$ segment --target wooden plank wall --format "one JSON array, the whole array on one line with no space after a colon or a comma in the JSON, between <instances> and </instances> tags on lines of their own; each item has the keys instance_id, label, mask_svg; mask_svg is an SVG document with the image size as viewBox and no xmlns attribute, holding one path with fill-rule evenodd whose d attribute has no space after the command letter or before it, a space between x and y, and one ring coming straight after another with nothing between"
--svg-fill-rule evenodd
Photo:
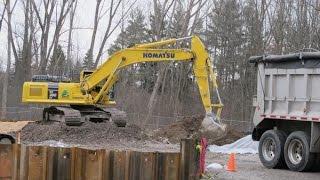
<instances>
[{"instance_id":1,"label":"wooden plank wall","mask_svg":"<svg viewBox=\"0 0 320 180\"><path fill-rule=\"evenodd\" d=\"M185 164L196 164L190 162L192 155L185 155L191 152L188 143L182 143L184 149L177 153L148 152L126 151L112 151L104 149L92 150L79 148L75 147L71 148L41 146L28 146L15 144L13 145L6 145L0 144L0 180L77 180L164 180L191 179L196 179L196 171L191 166ZM193 146L190 140L183 140L188 142Z\"/></svg>"}]
</instances>

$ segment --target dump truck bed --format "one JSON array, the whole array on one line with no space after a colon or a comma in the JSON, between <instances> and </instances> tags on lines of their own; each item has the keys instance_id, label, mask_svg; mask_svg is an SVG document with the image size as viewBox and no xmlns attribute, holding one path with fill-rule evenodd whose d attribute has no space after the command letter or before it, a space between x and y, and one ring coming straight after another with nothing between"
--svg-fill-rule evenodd
<instances>
[{"instance_id":1,"label":"dump truck bed","mask_svg":"<svg viewBox=\"0 0 320 180\"><path fill-rule=\"evenodd\" d=\"M257 56L250 58L250 62L254 63L258 66L257 85L257 96L253 103L256 108L254 119L254 124L257 125L265 118L295 120L320 122L320 52L304 52L302 53L297 53L286 55L279 55Z\"/></svg>"}]
</instances>

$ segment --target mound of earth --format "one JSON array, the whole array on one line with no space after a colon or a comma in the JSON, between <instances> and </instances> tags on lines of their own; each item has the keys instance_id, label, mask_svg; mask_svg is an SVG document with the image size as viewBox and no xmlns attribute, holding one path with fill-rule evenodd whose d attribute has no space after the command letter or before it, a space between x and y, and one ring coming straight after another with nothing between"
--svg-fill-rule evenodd
<instances>
[{"instance_id":1,"label":"mound of earth","mask_svg":"<svg viewBox=\"0 0 320 180\"><path fill-rule=\"evenodd\" d=\"M201 124L204 118L204 116L193 116L191 117L184 117L180 120L165 127L155 130L153 134L153 137L158 140L163 141L168 141L171 143L179 143L180 139L187 138L195 138L206 137L208 141L209 144L213 144L220 145L231 143L243 137L245 135L235 130L229 126L227 126L225 131L222 131L222 130L218 128L214 131L206 132L200 131L201 127Z\"/></svg>"},{"instance_id":2,"label":"mound of earth","mask_svg":"<svg viewBox=\"0 0 320 180\"><path fill-rule=\"evenodd\" d=\"M21 132L21 139L22 143L34 145L50 145L54 146L57 144L61 144L71 146L78 146L93 149L98 148L102 148L122 150L126 149L144 151L178 151L179 147L176 145L154 141L150 137L146 135L142 129L135 125L128 125L125 127L118 127L111 122L96 123L90 122L86 122L81 126L67 126L63 123L56 122L52 123L45 123L33 122L35 123L30 123L23 128Z\"/></svg>"}]
</instances>

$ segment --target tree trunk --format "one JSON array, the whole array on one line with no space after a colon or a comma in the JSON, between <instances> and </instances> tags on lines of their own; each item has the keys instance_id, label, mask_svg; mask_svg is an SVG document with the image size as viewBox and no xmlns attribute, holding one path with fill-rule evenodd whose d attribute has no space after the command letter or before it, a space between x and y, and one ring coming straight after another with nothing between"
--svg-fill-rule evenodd
<instances>
[{"instance_id":1,"label":"tree trunk","mask_svg":"<svg viewBox=\"0 0 320 180\"><path fill-rule=\"evenodd\" d=\"M77 6L78 1L77 0L73 3L75 4L71 7L70 13L69 28L68 38L67 55L67 68L66 66L67 70L66 71L70 78L72 73L71 72L72 64L71 57L72 41L72 37L73 27L74 17Z\"/></svg>"},{"instance_id":2,"label":"tree trunk","mask_svg":"<svg viewBox=\"0 0 320 180\"><path fill-rule=\"evenodd\" d=\"M7 36L8 40L7 41L7 63L6 70L4 78L2 94L1 108L1 119L5 119L6 118L6 114L7 108L6 110L7 104L7 99L8 93L7 95L8 89L9 75L10 71L11 59L11 41L10 39L12 34L11 23L11 13L10 4L10 0L8 0L6 4L7 14L8 33Z\"/></svg>"},{"instance_id":3,"label":"tree trunk","mask_svg":"<svg viewBox=\"0 0 320 180\"><path fill-rule=\"evenodd\" d=\"M92 34L91 39L90 46L88 51L89 55L89 57L93 57L93 51L95 43L96 36L97 30L99 23L99 15L100 5L102 1L103 0L97 0L96 8L95 10L94 25Z\"/></svg>"}]
</instances>

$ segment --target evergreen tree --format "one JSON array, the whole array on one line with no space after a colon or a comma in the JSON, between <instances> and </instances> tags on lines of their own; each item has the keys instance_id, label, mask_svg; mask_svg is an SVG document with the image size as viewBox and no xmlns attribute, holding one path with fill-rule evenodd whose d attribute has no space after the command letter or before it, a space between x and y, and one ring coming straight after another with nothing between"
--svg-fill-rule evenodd
<instances>
[{"instance_id":1,"label":"evergreen tree","mask_svg":"<svg viewBox=\"0 0 320 180\"><path fill-rule=\"evenodd\" d=\"M127 26L119 35L116 40L111 46L108 50L109 55L117 51L140 43L149 42L151 38L148 32L149 31L145 22L145 17L141 9L137 8L131 12L128 22ZM154 68L149 67L155 64L151 63L147 63L145 64L141 63L132 68L128 68L122 71L122 76L126 76L126 83L133 84L134 82L141 81L141 87L148 90L152 90L152 87L154 83L155 75Z\"/></svg>"},{"instance_id":2,"label":"evergreen tree","mask_svg":"<svg viewBox=\"0 0 320 180\"><path fill-rule=\"evenodd\" d=\"M243 69L241 67L246 64L245 57L244 48L246 45L244 34L245 27L244 26L244 20L240 2L235 0L228 0L226 1L216 1L213 9L209 16L208 32L206 33L208 46L213 51L214 61L215 66L216 66L220 84L225 88L221 92L221 96L224 97L223 101L226 106L230 108L230 111L237 111L242 105L244 95L238 92L245 92L238 89L245 88L243 82L247 81L243 75ZM242 112L238 111L239 114L234 113L230 116L226 117L231 119L242 116Z\"/></svg>"},{"instance_id":3,"label":"evergreen tree","mask_svg":"<svg viewBox=\"0 0 320 180\"><path fill-rule=\"evenodd\" d=\"M181 5L180 4L177 8L177 9L173 16L172 22L170 23L168 28L166 28L167 30L166 34L167 33L169 37L173 38L177 38L181 37L181 34L184 33L183 30L184 16L185 18L184 11Z\"/></svg>"},{"instance_id":4,"label":"evergreen tree","mask_svg":"<svg viewBox=\"0 0 320 180\"><path fill-rule=\"evenodd\" d=\"M90 70L94 69L93 54L88 51L85 56L85 57L83 61L83 68L89 70Z\"/></svg>"},{"instance_id":5,"label":"evergreen tree","mask_svg":"<svg viewBox=\"0 0 320 180\"><path fill-rule=\"evenodd\" d=\"M75 64L72 64L71 78L72 82L79 82L80 80L80 72L82 71L83 67L80 61L81 60L77 60Z\"/></svg>"},{"instance_id":6,"label":"evergreen tree","mask_svg":"<svg viewBox=\"0 0 320 180\"><path fill-rule=\"evenodd\" d=\"M52 56L51 56L48 68L48 73L51 75L56 75L60 76L65 75L66 72L65 72L66 58L61 46L62 45L58 45L57 49L53 52Z\"/></svg>"}]
</instances>

